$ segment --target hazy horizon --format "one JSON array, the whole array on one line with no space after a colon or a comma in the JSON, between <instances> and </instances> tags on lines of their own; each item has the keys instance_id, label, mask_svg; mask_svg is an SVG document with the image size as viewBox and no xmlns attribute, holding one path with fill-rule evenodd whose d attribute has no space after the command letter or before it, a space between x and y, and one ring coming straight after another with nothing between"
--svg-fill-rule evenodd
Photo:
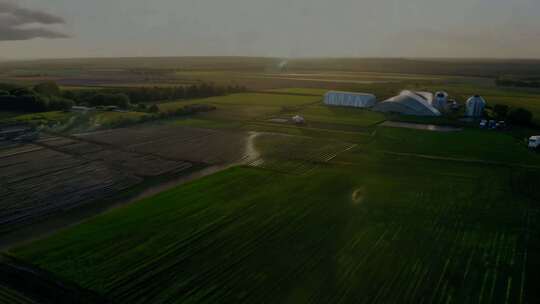
<instances>
[{"instance_id":1,"label":"hazy horizon","mask_svg":"<svg viewBox=\"0 0 540 304\"><path fill-rule=\"evenodd\" d=\"M278 0L270 2L241 0L232 0L215 3L209 0L157 0L150 3L143 0L88 1L76 0L0 0L0 60L63 58L165 57L208 56L230 56L284 58L346 58L507 59L540 59L540 20L535 16L540 10L540 2L532 0L503 1L499 0L459 0L444 3L425 0L411 0L406 3L396 0L341 0L331 3L321 0Z\"/></svg>"}]
</instances>

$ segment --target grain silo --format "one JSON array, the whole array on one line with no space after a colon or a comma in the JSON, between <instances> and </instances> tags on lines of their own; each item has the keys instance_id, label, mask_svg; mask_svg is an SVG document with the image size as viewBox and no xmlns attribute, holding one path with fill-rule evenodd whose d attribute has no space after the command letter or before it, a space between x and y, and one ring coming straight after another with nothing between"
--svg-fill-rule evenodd
<instances>
[{"instance_id":1,"label":"grain silo","mask_svg":"<svg viewBox=\"0 0 540 304\"><path fill-rule=\"evenodd\" d=\"M478 95L474 95L467 100L466 105L465 115L469 117L482 117L484 114L484 110L486 105L486 101L480 96Z\"/></svg>"},{"instance_id":2,"label":"grain silo","mask_svg":"<svg viewBox=\"0 0 540 304\"><path fill-rule=\"evenodd\" d=\"M371 94L350 92L330 91L325 94L324 99L324 104L333 106L355 107L360 108L368 108L374 106L376 102L376 97Z\"/></svg>"},{"instance_id":3,"label":"grain silo","mask_svg":"<svg viewBox=\"0 0 540 304\"><path fill-rule=\"evenodd\" d=\"M448 95L446 92L440 91L435 94L435 97L432 102L432 106L439 110L441 112L443 112L447 110L448 104Z\"/></svg>"}]
</instances>

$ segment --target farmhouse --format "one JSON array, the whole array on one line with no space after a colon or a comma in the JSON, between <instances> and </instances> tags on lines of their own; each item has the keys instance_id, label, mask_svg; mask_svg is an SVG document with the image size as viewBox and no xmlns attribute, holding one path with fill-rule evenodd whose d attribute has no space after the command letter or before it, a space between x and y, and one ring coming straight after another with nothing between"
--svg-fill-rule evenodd
<instances>
[{"instance_id":1,"label":"farmhouse","mask_svg":"<svg viewBox=\"0 0 540 304\"><path fill-rule=\"evenodd\" d=\"M397 113L405 115L426 116L440 116L441 112L432 105L433 101L433 94L428 92L417 92L405 90L401 92L398 96L393 97L378 104L372 109L376 111L390 113Z\"/></svg>"},{"instance_id":2,"label":"farmhouse","mask_svg":"<svg viewBox=\"0 0 540 304\"><path fill-rule=\"evenodd\" d=\"M376 102L376 96L372 94L362 93L348 92L334 91L330 91L325 94L324 99L324 104L332 106L357 107L355 108L368 108L374 106Z\"/></svg>"}]
</instances>

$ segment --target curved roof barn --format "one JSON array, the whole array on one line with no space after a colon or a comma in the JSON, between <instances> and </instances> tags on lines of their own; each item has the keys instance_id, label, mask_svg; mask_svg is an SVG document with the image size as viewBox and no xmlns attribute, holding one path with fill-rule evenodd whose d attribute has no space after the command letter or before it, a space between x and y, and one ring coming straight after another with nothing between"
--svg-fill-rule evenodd
<instances>
[{"instance_id":1,"label":"curved roof barn","mask_svg":"<svg viewBox=\"0 0 540 304\"><path fill-rule=\"evenodd\" d=\"M376 98L373 94L350 92L330 91L325 94L324 99L324 104L332 106L343 106L347 107L368 108L373 106L376 102Z\"/></svg>"},{"instance_id":2,"label":"curved roof barn","mask_svg":"<svg viewBox=\"0 0 540 304\"><path fill-rule=\"evenodd\" d=\"M397 113L405 115L426 116L440 116L441 112L432 106L433 94L428 92L415 92L406 90L401 92L398 96L393 97L376 105L373 109L380 112Z\"/></svg>"}]
</instances>

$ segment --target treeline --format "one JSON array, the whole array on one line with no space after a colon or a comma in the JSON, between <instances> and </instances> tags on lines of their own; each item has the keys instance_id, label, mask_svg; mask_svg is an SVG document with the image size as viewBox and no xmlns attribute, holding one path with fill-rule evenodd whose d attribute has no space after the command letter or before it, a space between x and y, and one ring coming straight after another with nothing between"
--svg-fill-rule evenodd
<instances>
[{"instance_id":1,"label":"treeline","mask_svg":"<svg viewBox=\"0 0 540 304\"><path fill-rule=\"evenodd\" d=\"M74 105L74 101L63 97L59 88L55 83L43 83L29 88L8 84L0 84L0 111L33 112L39 112L61 110L65 110L69 109Z\"/></svg>"},{"instance_id":2,"label":"treeline","mask_svg":"<svg viewBox=\"0 0 540 304\"><path fill-rule=\"evenodd\" d=\"M111 93L123 94L127 95L132 103L141 103L163 101L170 100L187 99L208 98L206 97L220 96L237 93L246 92L248 88L241 86L220 86L209 83L198 84L198 85L170 87L147 87L133 88L111 89Z\"/></svg>"},{"instance_id":3,"label":"treeline","mask_svg":"<svg viewBox=\"0 0 540 304\"><path fill-rule=\"evenodd\" d=\"M30 87L25 87L9 84L0 84L0 111L38 112L70 109L74 104L93 107L102 106L115 106L125 109L131 108L133 104L140 104L170 100L205 98L243 92L247 91L246 87L240 86L222 86L206 83L188 86L166 87L143 87L90 89L80 90L62 90L55 82L46 82ZM138 109L146 108L139 105Z\"/></svg>"},{"instance_id":4,"label":"treeline","mask_svg":"<svg viewBox=\"0 0 540 304\"><path fill-rule=\"evenodd\" d=\"M527 126L531 126L533 122L533 113L528 110L523 108L519 108L509 107L508 105L496 104L492 109L494 116L493 118L500 120L507 120L511 123L517 125Z\"/></svg>"},{"instance_id":5,"label":"treeline","mask_svg":"<svg viewBox=\"0 0 540 304\"><path fill-rule=\"evenodd\" d=\"M519 87L536 88L540 88L540 78L534 77L536 78L521 78L523 79L518 78L502 77L498 77L496 80L496 86Z\"/></svg>"}]
</instances>

